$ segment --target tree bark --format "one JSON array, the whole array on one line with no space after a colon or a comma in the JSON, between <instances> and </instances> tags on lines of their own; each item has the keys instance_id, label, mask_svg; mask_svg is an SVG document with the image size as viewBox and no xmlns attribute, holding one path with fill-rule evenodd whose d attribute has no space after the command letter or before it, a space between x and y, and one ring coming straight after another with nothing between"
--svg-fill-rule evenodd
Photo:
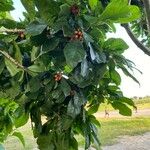
<instances>
[{"instance_id":1,"label":"tree bark","mask_svg":"<svg viewBox=\"0 0 150 150\"><path fill-rule=\"evenodd\" d=\"M9 60L15 65L17 65L15 66L25 71L28 71L28 69L23 66L13 58L6 52L2 50L0 50L0 52L3 56L4 54L4 58L5 57Z\"/></svg>"},{"instance_id":2,"label":"tree bark","mask_svg":"<svg viewBox=\"0 0 150 150\"><path fill-rule=\"evenodd\" d=\"M147 21L147 25L149 34L150 34L150 0L143 0L145 11Z\"/></svg>"},{"instance_id":3,"label":"tree bark","mask_svg":"<svg viewBox=\"0 0 150 150\"><path fill-rule=\"evenodd\" d=\"M146 54L150 56L150 49L149 48L144 46L135 36L130 29L128 24L124 24L120 25L123 26L128 34L132 40L136 45L138 47Z\"/></svg>"},{"instance_id":4,"label":"tree bark","mask_svg":"<svg viewBox=\"0 0 150 150\"><path fill-rule=\"evenodd\" d=\"M14 33L25 32L25 29L0 29L0 33Z\"/></svg>"}]
</instances>

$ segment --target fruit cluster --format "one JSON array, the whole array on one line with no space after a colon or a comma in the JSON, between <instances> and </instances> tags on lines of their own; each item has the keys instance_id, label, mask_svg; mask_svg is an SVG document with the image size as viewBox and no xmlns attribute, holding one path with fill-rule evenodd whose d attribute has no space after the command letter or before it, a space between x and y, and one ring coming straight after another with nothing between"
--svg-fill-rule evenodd
<instances>
[{"instance_id":1,"label":"fruit cluster","mask_svg":"<svg viewBox=\"0 0 150 150\"><path fill-rule=\"evenodd\" d=\"M23 38L24 40L25 36L24 32L19 32L18 35L22 40Z\"/></svg>"},{"instance_id":2,"label":"fruit cluster","mask_svg":"<svg viewBox=\"0 0 150 150\"><path fill-rule=\"evenodd\" d=\"M82 41L83 39L83 35L82 30L81 32L79 28L78 30L75 31L71 39L74 40L78 40Z\"/></svg>"},{"instance_id":3,"label":"fruit cluster","mask_svg":"<svg viewBox=\"0 0 150 150\"><path fill-rule=\"evenodd\" d=\"M75 4L70 7L71 14L75 15L75 16L79 14L79 10L80 11L78 6Z\"/></svg>"},{"instance_id":4,"label":"fruit cluster","mask_svg":"<svg viewBox=\"0 0 150 150\"><path fill-rule=\"evenodd\" d=\"M54 77L55 81L60 81L62 78L62 73L58 72L57 72Z\"/></svg>"},{"instance_id":5,"label":"fruit cluster","mask_svg":"<svg viewBox=\"0 0 150 150\"><path fill-rule=\"evenodd\" d=\"M21 31L17 33L18 35L18 36L15 41L18 42L19 42L26 39L25 33Z\"/></svg>"}]
</instances>

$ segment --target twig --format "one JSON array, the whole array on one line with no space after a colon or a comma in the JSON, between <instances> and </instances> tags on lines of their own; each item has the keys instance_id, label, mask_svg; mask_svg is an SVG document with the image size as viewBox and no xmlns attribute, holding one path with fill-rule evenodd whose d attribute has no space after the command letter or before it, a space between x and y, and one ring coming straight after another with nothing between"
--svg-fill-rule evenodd
<instances>
[{"instance_id":1,"label":"twig","mask_svg":"<svg viewBox=\"0 0 150 150\"><path fill-rule=\"evenodd\" d=\"M135 36L132 32L131 29L130 29L128 24L121 24L121 26L125 28L126 31L132 40L136 45L138 47L146 54L150 56L150 49L149 48L144 46Z\"/></svg>"},{"instance_id":2,"label":"twig","mask_svg":"<svg viewBox=\"0 0 150 150\"><path fill-rule=\"evenodd\" d=\"M6 52L2 50L0 50L1 55L2 54L9 60L19 68L25 71L28 71L28 69L23 66L13 58Z\"/></svg>"},{"instance_id":3,"label":"twig","mask_svg":"<svg viewBox=\"0 0 150 150\"><path fill-rule=\"evenodd\" d=\"M149 35L150 33L150 0L143 0L145 12L147 24Z\"/></svg>"},{"instance_id":4,"label":"twig","mask_svg":"<svg viewBox=\"0 0 150 150\"><path fill-rule=\"evenodd\" d=\"M25 32L25 29L20 29L14 28L16 29L0 29L0 33L5 33L3 32L8 33L14 33Z\"/></svg>"}]
</instances>

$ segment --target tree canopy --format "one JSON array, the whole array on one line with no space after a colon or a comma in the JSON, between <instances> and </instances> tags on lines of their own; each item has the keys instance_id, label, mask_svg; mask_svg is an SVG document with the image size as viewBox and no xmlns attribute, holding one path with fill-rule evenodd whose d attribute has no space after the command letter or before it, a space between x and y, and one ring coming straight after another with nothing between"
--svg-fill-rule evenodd
<instances>
[{"instance_id":1,"label":"tree canopy","mask_svg":"<svg viewBox=\"0 0 150 150\"><path fill-rule=\"evenodd\" d=\"M78 142L74 135L81 134L85 139L85 149L88 149L93 142L96 149L100 149L100 142L97 133L97 129L100 125L96 118L93 114L97 112L100 104L105 102L109 103L123 115L130 116L132 112L129 106L135 106L132 100L124 96L119 87L121 82L121 77L118 70L122 70L124 74L132 78L135 82L139 83L132 73L135 68L135 64L123 56L123 52L129 48L127 44L122 38L108 38L107 33L116 31L115 23L119 23L129 31L140 37L142 34L145 41L140 42L147 51L150 51L144 46L149 46L149 32L147 23L149 19L144 18L144 24L139 24L143 18L145 10L142 1L131 1L131 4L126 0L41 0L20 0L26 10L24 13L25 19L18 21L13 20L9 12L14 9L12 0L0 0L0 89L1 93L0 104L0 143L4 142L9 134L19 137L23 144L25 144L21 133L12 130L27 123L30 116L33 132L40 150L78 150ZM146 24L146 29L141 26Z\"/></svg>"}]
</instances>

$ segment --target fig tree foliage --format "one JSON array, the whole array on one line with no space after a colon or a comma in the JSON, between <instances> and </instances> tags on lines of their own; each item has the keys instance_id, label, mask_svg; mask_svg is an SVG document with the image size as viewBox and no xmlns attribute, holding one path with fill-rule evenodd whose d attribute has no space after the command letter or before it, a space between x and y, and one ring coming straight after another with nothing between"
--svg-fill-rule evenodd
<instances>
[{"instance_id":1,"label":"fig tree foliage","mask_svg":"<svg viewBox=\"0 0 150 150\"><path fill-rule=\"evenodd\" d=\"M9 134L19 137L23 144L25 144L22 135L13 130L24 125L31 119L33 133L37 141L38 146L40 150L77 150L79 146L75 135L82 135L85 140L85 149L88 149L92 144L98 150L100 145L97 129L100 125L99 122L93 114L97 112L101 103L108 102L123 115L130 116L131 112L130 106L134 107L134 103L129 98L125 97L119 87L122 79L118 70L122 70L124 74L130 77L138 83L137 79L133 76L132 72L135 67L134 63L124 57L123 52L129 48L127 44L122 38L108 38L107 33L116 31L114 23L118 23L122 24L132 22L140 18L140 10L137 6L129 5L127 0L113 0L109 1L89 0L20 0L26 10L24 13L25 19L18 21L13 20L9 14L10 11L14 9L13 4L11 0L0 0L0 89L1 93L0 104L0 143L4 142Z\"/></svg>"}]
</instances>

